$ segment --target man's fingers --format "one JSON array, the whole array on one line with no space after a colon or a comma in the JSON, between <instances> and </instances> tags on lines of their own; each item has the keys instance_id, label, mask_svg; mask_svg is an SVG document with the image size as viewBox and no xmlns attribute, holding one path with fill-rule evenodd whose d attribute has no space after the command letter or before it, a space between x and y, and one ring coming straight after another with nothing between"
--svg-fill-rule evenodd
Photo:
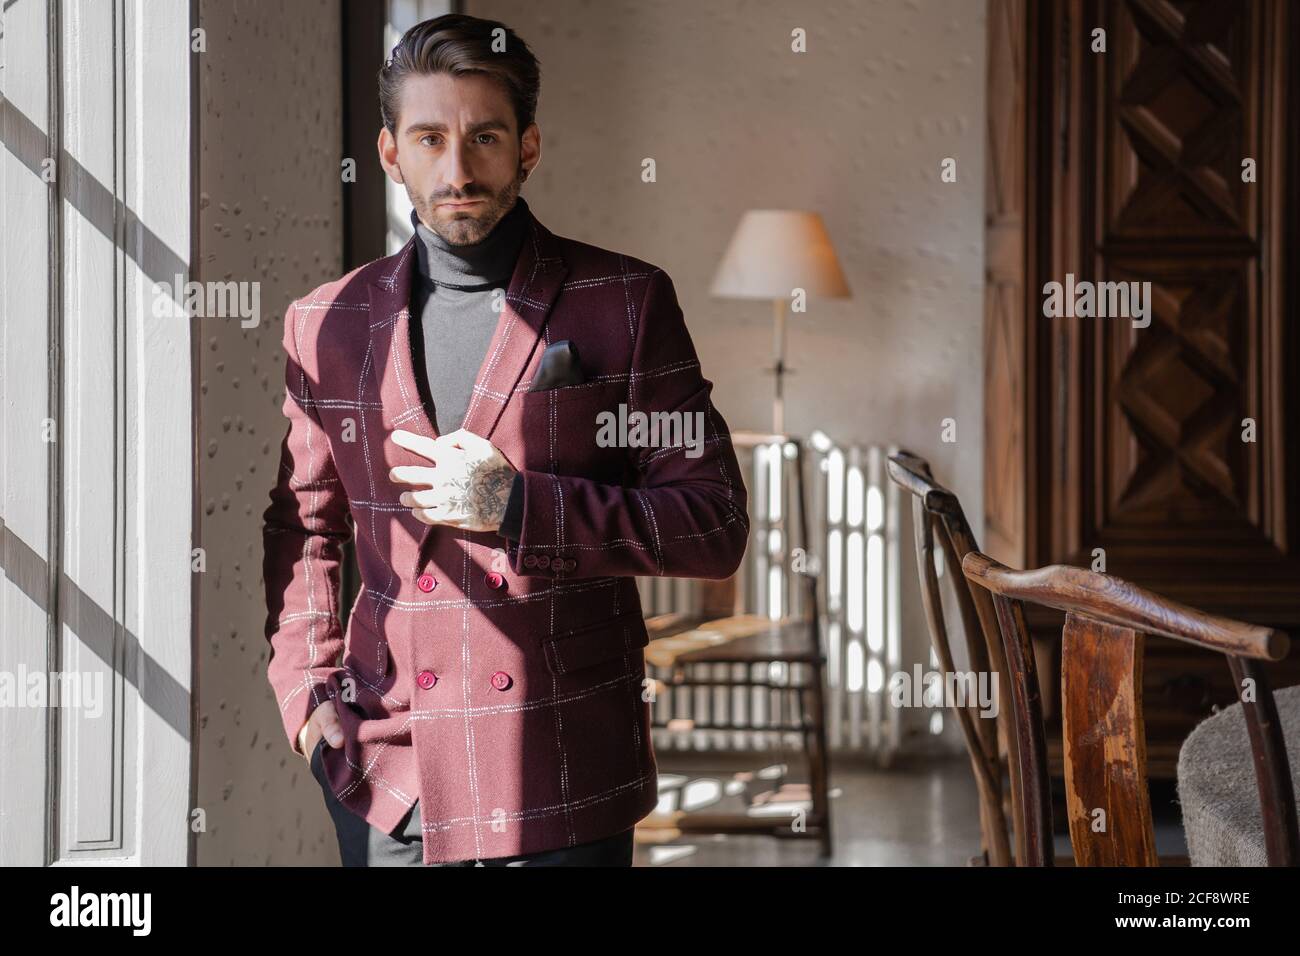
<instances>
[{"instance_id":1,"label":"man's fingers","mask_svg":"<svg viewBox=\"0 0 1300 956\"><path fill-rule=\"evenodd\" d=\"M403 492L399 496L399 503L411 508L431 508L446 496L440 495L436 486L423 489Z\"/></svg>"},{"instance_id":2,"label":"man's fingers","mask_svg":"<svg viewBox=\"0 0 1300 956\"><path fill-rule=\"evenodd\" d=\"M406 465L408 466L396 466L390 469L389 476L390 480L396 483L427 486L431 487L440 481L445 480L439 477L434 466Z\"/></svg>"},{"instance_id":3,"label":"man's fingers","mask_svg":"<svg viewBox=\"0 0 1300 956\"><path fill-rule=\"evenodd\" d=\"M337 716L337 711L332 700L327 700L318 706L312 713L309 719L309 725L313 726L318 732L317 741L322 737L333 747L338 748L342 746L344 739L342 728ZM316 741L312 740L312 735L309 729L307 737L308 741L307 754L310 755L315 746Z\"/></svg>"},{"instance_id":4,"label":"man's fingers","mask_svg":"<svg viewBox=\"0 0 1300 956\"><path fill-rule=\"evenodd\" d=\"M440 435L435 441L441 443L454 443L463 445L466 443L461 439L474 438L479 437L474 433L470 432L463 428L459 428L454 431Z\"/></svg>"},{"instance_id":5,"label":"man's fingers","mask_svg":"<svg viewBox=\"0 0 1300 956\"><path fill-rule=\"evenodd\" d=\"M452 454L463 456L474 454L479 454L484 447L491 447L490 443L473 433L461 429L449 434L439 436L434 442L434 453L443 455Z\"/></svg>"},{"instance_id":6,"label":"man's fingers","mask_svg":"<svg viewBox=\"0 0 1300 956\"><path fill-rule=\"evenodd\" d=\"M421 508L413 508L413 514L424 523L449 525L459 527L466 516L461 510L453 508L444 502Z\"/></svg>"},{"instance_id":7,"label":"man's fingers","mask_svg":"<svg viewBox=\"0 0 1300 956\"><path fill-rule=\"evenodd\" d=\"M461 493L457 486L444 482L422 489L402 492L398 499L400 503L413 508L431 508L444 505Z\"/></svg>"},{"instance_id":8,"label":"man's fingers","mask_svg":"<svg viewBox=\"0 0 1300 956\"><path fill-rule=\"evenodd\" d=\"M435 439L402 429L397 429L392 432L390 436L394 443L408 450L427 458L432 458L436 452Z\"/></svg>"},{"instance_id":9,"label":"man's fingers","mask_svg":"<svg viewBox=\"0 0 1300 956\"><path fill-rule=\"evenodd\" d=\"M471 516L465 509L452 502L446 502L423 508L413 508L412 512L418 520L426 524L435 525L444 525L465 530L483 530L472 524Z\"/></svg>"},{"instance_id":10,"label":"man's fingers","mask_svg":"<svg viewBox=\"0 0 1300 956\"><path fill-rule=\"evenodd\" d=\"M337 748L341 747L344 741L344 737L340 723L335 715L331 714L323 719L320 727L322 735L331 746Z\"/></svg>"}]
</instances>

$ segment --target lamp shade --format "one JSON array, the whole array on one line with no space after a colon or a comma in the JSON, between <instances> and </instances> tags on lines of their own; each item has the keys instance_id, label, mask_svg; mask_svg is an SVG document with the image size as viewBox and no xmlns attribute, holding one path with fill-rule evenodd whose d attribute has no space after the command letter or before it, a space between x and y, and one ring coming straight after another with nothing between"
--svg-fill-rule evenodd
<instances>
[{"instance_id":1,"label":"lamp shade","mask_svg":"<svg viewBox=\"0 0 1300 956\"><path fill-rule=\"evenodd\" d=\"M809 297L843 298L851 295L829 236L818 213L798 210L750 210L744 214L721 260L711 288L712 294L719 297L755 299L788 299L795 288L804 289Z\"/></svg>"}]
</instances>

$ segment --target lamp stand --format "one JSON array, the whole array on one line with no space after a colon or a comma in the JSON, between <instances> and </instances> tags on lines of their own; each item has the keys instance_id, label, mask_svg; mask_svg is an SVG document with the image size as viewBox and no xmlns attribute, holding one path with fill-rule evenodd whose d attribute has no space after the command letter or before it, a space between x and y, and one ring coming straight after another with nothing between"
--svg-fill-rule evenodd
<instances>
[{"instance_id":1,"label":"lamp stand","mask_svg":"<svg viewBox=\"0 0 1300 956\"><path fill-rule=\"evenodd\" d=\"M775 393L773 405L773 434L784 434L784 377L787 370L784 360L786 339L786 299L774 299L775 335L774 349L775 357L775 365L773 370L775 375Z\"/></svg>"}]
</instances>

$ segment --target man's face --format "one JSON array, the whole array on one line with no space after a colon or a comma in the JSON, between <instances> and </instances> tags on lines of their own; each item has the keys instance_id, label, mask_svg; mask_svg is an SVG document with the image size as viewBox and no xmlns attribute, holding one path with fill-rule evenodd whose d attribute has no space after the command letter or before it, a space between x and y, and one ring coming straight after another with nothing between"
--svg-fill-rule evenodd
<instances>
[{"instance_id":1,"label":"man's face","mask_svg":"<svg viewBox=\"0 0 1300 956\"><path fill-rule=\"evenodd\" d=\"M384 127L379 138L380 161L391 178L404 186L421 223L453 246L480 242L514 205L526 172L536 165L540 156L540 132L535 122L519 138L509 96L498 82L483 74L409 76L402 85L395 137Z\"/></svg>"}]
</instances>

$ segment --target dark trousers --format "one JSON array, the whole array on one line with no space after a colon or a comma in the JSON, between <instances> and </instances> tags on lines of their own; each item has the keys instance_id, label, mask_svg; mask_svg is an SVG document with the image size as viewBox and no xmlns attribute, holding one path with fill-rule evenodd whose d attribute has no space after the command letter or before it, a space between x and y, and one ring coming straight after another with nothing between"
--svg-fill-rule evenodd
<instances>
[{"instance_id":1,"label":"dark trousers","mask_svg":"<svg viewBox=\"0 0 1300 956\"><path fill-rule=\"evenodd\" d=\"M325 780L319 751L324 744L323 738L312 752L311 770L321 788L337 833L342 866L423 866L422 824L418 800L391 834L372 826L340 803ZM615 835L579 845L515 856L431 864L439 866L631 866L633 858L633 828Z\"/></svg>"}]
</instances>

